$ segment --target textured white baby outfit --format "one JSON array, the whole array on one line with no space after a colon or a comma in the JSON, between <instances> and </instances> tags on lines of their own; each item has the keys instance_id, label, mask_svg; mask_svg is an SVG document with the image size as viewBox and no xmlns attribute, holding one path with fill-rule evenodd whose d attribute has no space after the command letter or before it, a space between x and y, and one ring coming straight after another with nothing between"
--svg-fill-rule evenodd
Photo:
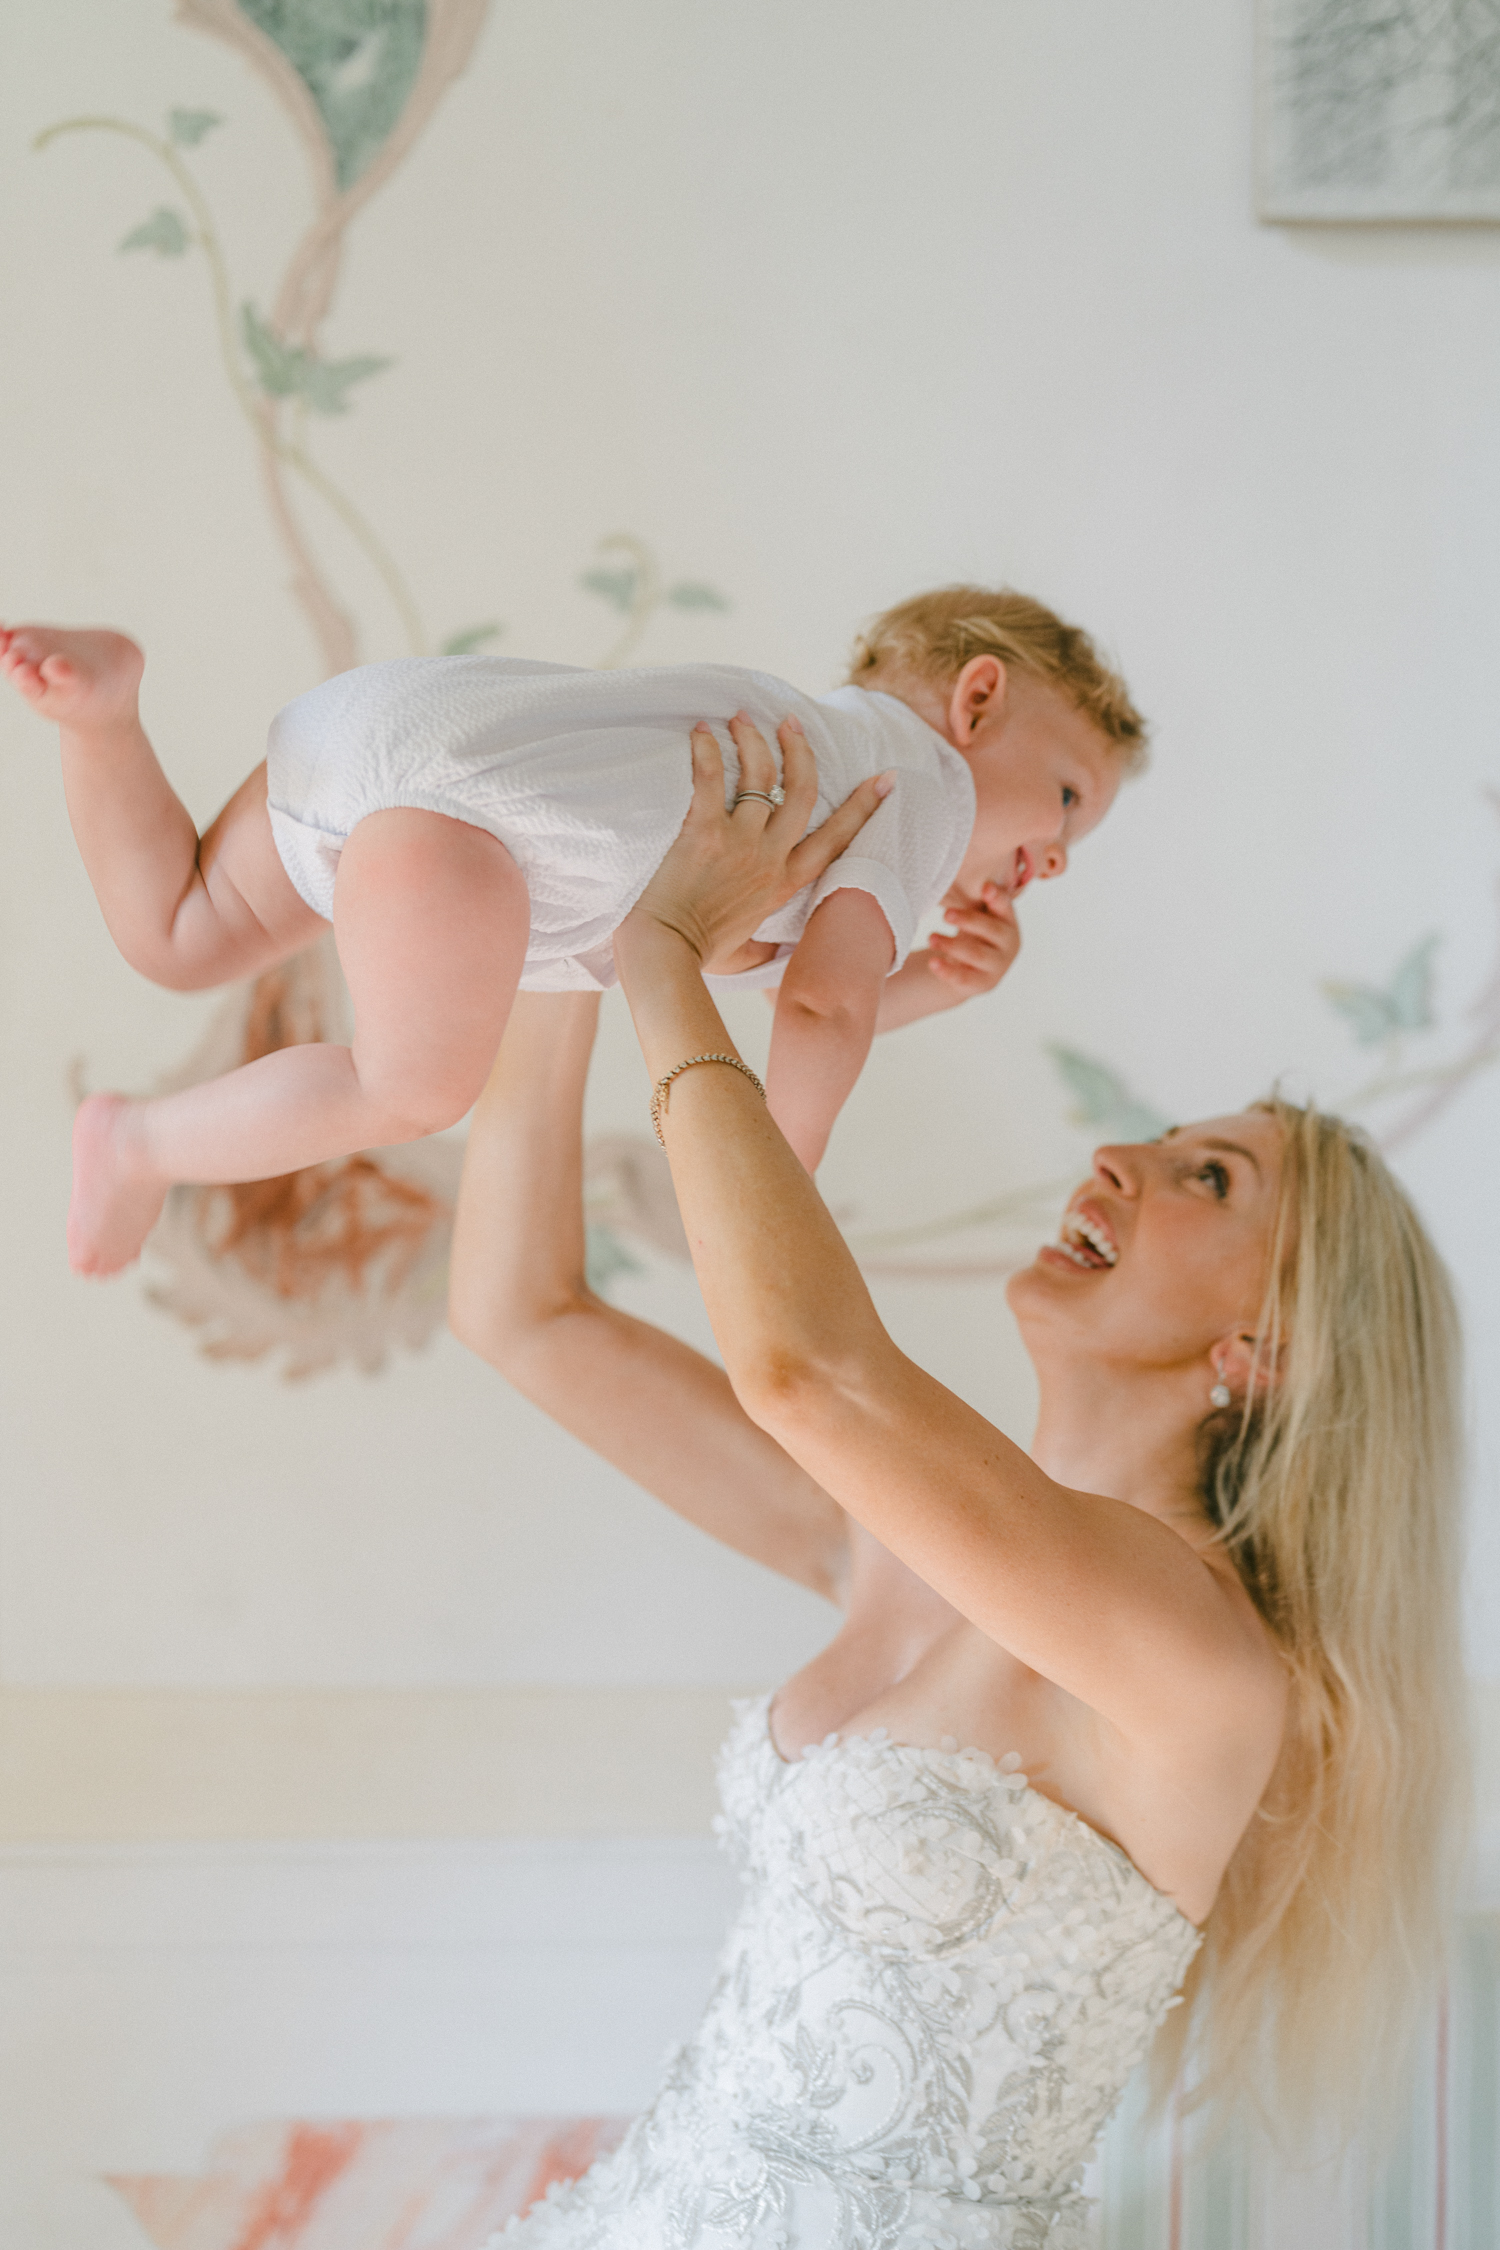
<instances>
[{"instance_id":1,"label":"textured white baby outfit","mask_svg":"<svg viewBox=\"0 0 1500 2250\"><path fill-rule=\"evenodd\" d=\"M1029 1785L1013 1757L897 1745L883 1734L827 1741L790 1764L777 1757L765 1697L743 1705L720 1759L723 1835L746 1889L703 2021L618 2149L495 2237L495 2250L1029 2250L1086 2250L1092 2233L1079 2179L1101 2128L1177 1993L1201 1935L1116 1847Z\"/></svg>"},{"instance_id":2,"label":"textured white baby outfit","mask_svg":"<svg viewBox=\"0 0 1500 2250\"><path fill-rule=\"evenodd\" d=\"M725 983L772 984L816 905L841 886L870 891L890 922L899 967L921 922L952 885L973 827L975 792L966 761L905 704L884 694L849 687L816 701L768 674L716 665L600 672L482 655L390 661L340 674L288 704L271 725L268 756L270 818L281 859L303 900L331 920L338 857L356 822L379 809L432 810L491 831L517 860L531 893L531 932L521 986L534 991L602 989L616 982L611 941L680 830L692 793L690 729L699 718L712 724L725 756L727 792L737 786L738 758L723 722L744 709L772 744L780 721L799 718L817 760L819 795L811 825L818 826L862 778L895 768L896 786L837 862L761 925L755 936L778 946L777 959Z\"/></svg>"}]
</instances>

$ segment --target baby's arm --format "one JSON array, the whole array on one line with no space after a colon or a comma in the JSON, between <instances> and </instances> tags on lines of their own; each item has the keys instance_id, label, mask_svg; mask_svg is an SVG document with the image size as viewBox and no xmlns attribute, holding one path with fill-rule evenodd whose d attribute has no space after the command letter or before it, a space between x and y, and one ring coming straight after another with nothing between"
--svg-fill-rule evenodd
<instances>
[{"instance_id":1,"label":"baby's arm","mask_svg":"<svg viewBox=\"0 0 1500 2250\"><path fill-rule=\"evenodd\" d=\"M988 883L976 902L950 892L944 918L951 926L948 931L934 933L926 948L913 951L899 970L886 980L880 995L876 1030L883 1033L993 990L1014 963L1021 941L1013 900L998 884Z\"/></svg>"},{"instance_id":2,"label":"baby's arm","mask_svg":"<svg viewBox=\"0 0 1500 2250\"><path fill-rule=\"evenodd\" d=\"M863 1065L875 1031L882 990L895 948L887 917L869 892L841 887L816 908L788 962L777 998L768 1072L768 1100L773 1117L809 1173L821 1160L831 1128Z\"/></svg>"}]
</instances>

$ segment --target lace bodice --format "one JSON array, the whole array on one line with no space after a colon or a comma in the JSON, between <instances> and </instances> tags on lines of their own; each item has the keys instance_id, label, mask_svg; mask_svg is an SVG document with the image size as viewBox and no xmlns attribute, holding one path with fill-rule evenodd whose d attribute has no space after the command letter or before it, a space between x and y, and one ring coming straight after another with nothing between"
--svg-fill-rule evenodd
<instances>
[{"instance_id":1,"label":"lace bodice","mask_svg":"<svg viewBox=\"0 0 1500 2250\"><path fill-rule=\"evenodd\" d=\"M721 1836L747 1888L702 2025L671 2062L661 2091L615 2153L504 2232L506 2250L1071 2250L1086 2240L1080 2178L1099 2131L1179 1988L1200 1934L1115 1846L1029 1786L1015 1756L996 1763L983 1751L899 1746L883 1735L829 1739L789 1764L774 1751L765 1698L742 1704L720 1758Z\"/></svg>"}]
</instances>

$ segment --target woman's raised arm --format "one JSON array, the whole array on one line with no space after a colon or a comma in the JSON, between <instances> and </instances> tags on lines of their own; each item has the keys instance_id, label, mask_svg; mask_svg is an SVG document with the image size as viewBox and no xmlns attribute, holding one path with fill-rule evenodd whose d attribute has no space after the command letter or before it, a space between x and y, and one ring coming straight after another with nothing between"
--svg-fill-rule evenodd
<instances>
[{"instance_id":1,"label":"woman's raised arm","mask_svg":"<svg viewBox=\"0 0 1500 2250\"><path fill-rule=\"evenodd\" d=\"M574 1435L710 1535L832 1600L839 1596L847 1541L844 1512L743 1412L722 1369L676 1338L607 1304L586 1285L581 1108L598 1011L597 996L518 994L497 1063L471 1125L453 1247L450 1320L456 1335Z\"/></svg>"},{"instance_id":2,"label":"woman's raised arm","mask_svg":"<svg viewBox=\"0 0 1500 2250\"><path fill-rule=\"evenodd\" d=\"M1266 1670L1262 1642L1213 1573L1173 1529L1125 1502L1060 1486L1002 1433L904 1355L885 1331L854 1261L814 1187L742 1071L706 1062L672 1080L664 1134L693 1259L727 1370L746 1411L884 1545L998 1643L1140 1741L1180 1745L1217 1720L1236 1686L1255 1686ZM615 941L615 955L653 1081L689 1058L734 1050L698 970L700 961L734 944L757 905L757 880L774 896L778 859L795 866L815 786L808 747L783 728L785 806L766 816L757 801L725 816L719 755L711 735L695 735L695 803L680 838ZM775 774L766 747L748 726L736 729L743 788L768 787Z\"/></svg>"}]
</instances>

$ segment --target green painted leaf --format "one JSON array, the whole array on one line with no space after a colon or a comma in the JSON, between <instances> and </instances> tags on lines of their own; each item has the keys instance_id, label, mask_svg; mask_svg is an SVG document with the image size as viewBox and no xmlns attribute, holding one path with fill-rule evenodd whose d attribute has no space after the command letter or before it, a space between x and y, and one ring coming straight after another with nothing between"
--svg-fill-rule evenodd
<instances>
[{"instance_id":1,"label":"green painted leaf","mask_svg":"<svg viewBox=\"0 0 1500 2250\"><path fill-rule=\"evenodd\" d=\"M1403 958L1385 989L1341 980L1326 980L1321 988L1331 1004L1349 1022L1357 1044L1372 1045L1407 1032L1431 1027L1436 1020L1432 1005L1432 957L1440 939L1431 933Z\"/></svg>"},{"instance_id":2,"label":"green painted leaf","mask_svg":"<svg viewBox=\"0 0 1500 2250\"><path fill-rule=\"evenodd\" d=\"M353 384L366 380L393 364L389 358L369 354L335 362L323 361L305 353L298 387L311 410L326 415L342 415L349 409L347 393Z\"/></svg>"},{"instance_id":3,"label":"green painted leaf","mask_svg":"<svg viewBox=\"0 0 1500 2250\"><path fill-rule=\"evenodd\" d=\"M151 249L163 256L181 256L189 249L192 238L180 215L170 207L163 206L158 208L149 218L126 235L117 247L121 253Z\"/></svg>"},{"instance_id":4,"label":"green painted leaf","mask_svg":"<svg viewBox=\"0 0 1500 2250\"><path fill-rule=\"evenodd\" d=\"M1441 939L1434 933L1424 938L1405 958L1395 971L1387 991L1396 1022L1401 1030L1417 1030L1431 1027L1436 1020L1432 1004L1433 956Z\"/></svg>"},{"instance_id":5,"label":"green painted leaf","mask_svg":"<svg viewBox=\"0 0 1500 2250\"><path fill-rule=\"evenodd\" d=\"M582 574L579 583L584 589L599 595L626 614L633 608L638 582L638 574L634 569L626 567L620 569L594 568Z\"/></svg>"},{"instance_id":6,"label":"green painted leaf","mask_svg":"<svg viewBox=\"0 0 1500 2250\"><path fill-rule=\"evenodd\" d=\"M258 314L248 301L242 306L242 333L261 389L270 397L300 396L313 411L331 416L348 412L347 389L392 365L389 359L367 355L340 361L324 361L302 347L287 345Z\"/></svg>"},{"instance_id":7,"label":"green painted leaf","mask_svg":"<svg viewBox=\"0 0 1500 2250\"><path fill-rule=\"evenodd\" d=\"M224 122L220 115L209 111L175 108L169 112L168 124L169 136L174 144L189 148L196 147L214 127Z\"/></svg>"},{"instance_id":8,"label":"green painted leaf","mask_svg":"<svg viewBox=\"0 0 1500 2250\"><path fill-rule=\"evenodd\" d=\"M731 606L727 599L713 587L700 582L682 582L670 589L665 598L669 603L681 609L727 611Z\"/></svg>"},{"instance_id":9,"label":"green painted leaf","mask_svg":"<svg viewBox=\"0 0 1500 2250\"><path fill-rule=\"evenodd\" d=\"M489 623L472 627L454 634L442 643L440 653L451 656L463 655L476 652L486 643L500 637L504 629L500 623Z\"/></svg>"},{"instance_id":10,"label":"green painted leaf","mask_svg":"<svg viewBox=\"0 0 1500 2250\"><path fill-rule=\"evenodd\" d=\"M298 388L297 364L306 358L305 352L285 345L260 317L249 301L242 306L242 333L261 388L270 397L294 396Z\"/></svg>"},{"instance_id":11,"label":"green painted leaf","mask_svg":"<svg viewBox=\"0 0 1500 2250\"><path fill-rule=\"evenodd\" d=\"M1391 1037L1396 1029L1386 996L1374 988L1327 979L1321 988L1332 1006L1349 1022L1356 1042L1361 1045L1372 1045Z\"/></svg>"},{"instance_id":12,"label":"green painted leaf","mask_svg":"<svg viewBox=\"0 0 1500 2250\"><path fill-rule=\"evenodd\" d=\"M281 50L309 90L327 136L339 189L352 187L376 157L400 118L420 69L428 29L426 0L237 0L242 14Z\"/></svg>"},{"instance_id":13,"label":"green painted leaf","mask_svg":"<svg viewBox=\"0 0 1500 2250\"><path fill-rule=\"evenodd\" d=\"M588 1286L602 1294L607 1292L608 1284L618 1276L643 1273L645 1269L629 1250L614 1230L601 1224L591 1222L586 1225L586 1279Z\"/></svg>"},{"instance_id":14,"label":"green painted leaf","mask_svg":"<svg viewBox=\"0 0 1500 2250\"><path fill-rule=\"evenodd\" d=\"M1048 1043L1047 1051L1074 1102L1072 1122L1100 1130L1106 1138L1121 1141L1142 1141L1154 1139L1167 1129L1168 1120L1135 1096L1124 1081L1104 1063L1064 1046Z\"/></svg>"}]
</instances>

